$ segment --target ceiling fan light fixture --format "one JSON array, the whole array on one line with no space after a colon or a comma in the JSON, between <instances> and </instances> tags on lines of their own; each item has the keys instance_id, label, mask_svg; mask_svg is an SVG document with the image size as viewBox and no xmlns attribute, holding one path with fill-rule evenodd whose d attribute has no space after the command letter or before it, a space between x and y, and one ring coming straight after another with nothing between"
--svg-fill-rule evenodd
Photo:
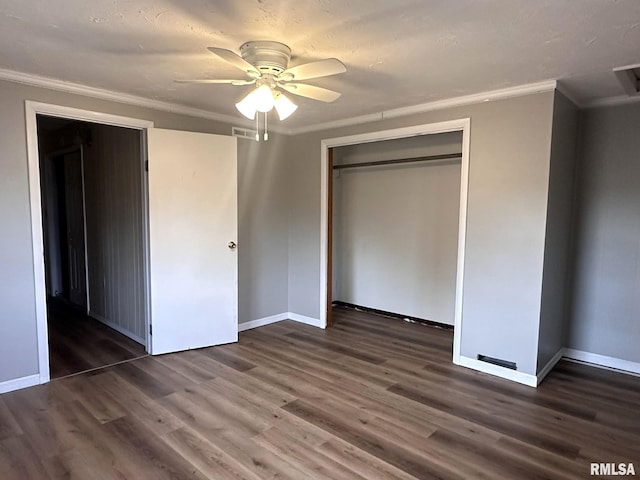
<instances>
[{"instance_id":1,"label":"ceiling fan light fixture","mask_svg":"<svg viewBox=\"0 0 640 480\"><path fill-rule=\"evenodd\" d=\"M287 118L297 110L298 106L292 102L292 101L281 92L277 92L275 96L275 108L277 112L278 116L281 121L285 120Z\"/></svg>"},{"instance_id":2,"label":"ceiling fan light fixture","mask_svg":"<svg viewBox=\"0 0 640 480\"><path fill-rule=\"evenodd\" d=\"M253 101L251 96L253 92L253 90L239 102L235 104L236 108L242 115L251 120L254 120L256 115L257 110L256 109Z\"/></svg>"},{"instance_id":3,"label":"ceiling fan light fixture","mask_svg":"<svg viewBox=\"0 0 640 480\"><path fill-rule=\"evenodd\" d=\"M251 91L246 97L236 104L236 108L246 117L250 119L254 119L257 112L261 112L266 113L272 110L275 104L274 94L271 88L267 85L263 84Z\"/></svg>"},{"instance_id":4,"label":"ceiling fan light fixture","mask_svg":"<svg viewBox=\"0 0 640 480\"><path fill-rule=\"evenodd\" d=\"M255 88L235 105L242 115L251 120L257 119L257 112L265 113L265 123L269 112L275 107L281 121L287 118L296 111L297 106L281 93L280 89L298 96L329 103L340 98L340 93L324 88L299 82L343 73L347 70L342 62L334 57L293 66L289 66L291 51L287 45L273 41L249 41L240 46L240 55L231 50L218 47L207 47L210 52L245 73L249 77L244 79L218 79L214 78L177 80L182 83L229 84L239 86L256 84Z\"/></svg>"},{"instance_id":5,"label":"ceiling fan light fixture","mask_svg":"<svg viewBox=\"0 0 640 480\"><path fill-rule=\"evenodd\" d=\"M267 85L263 84L257 88L250 94L254 103L255 107L258 112L263 112L265 113L270 111L273 109L275 102L274 95L272 89Z\"/></svg>"}]
</instances>

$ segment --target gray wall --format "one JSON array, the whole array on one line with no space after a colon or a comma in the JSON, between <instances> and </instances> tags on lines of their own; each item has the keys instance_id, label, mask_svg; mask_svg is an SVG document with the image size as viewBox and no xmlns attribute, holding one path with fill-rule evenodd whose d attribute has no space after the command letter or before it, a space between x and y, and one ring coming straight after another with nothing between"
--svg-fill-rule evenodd
<instances>
[{"instance_id":1,"label":"gray wall","mask_svg":"<svg viewBox=\"0 0 640 480\"><path fill-rule=\"evenodd\" d=\"M540 372L547 364L564 346L564 332L569 303L569 266L572 216L574 200L574 177L578 128L578 111L576 106L560 93L556 92L554 103L547 216L540 323L538 346L538 360L537 371Z\"/></svg>"},{"instance_id":2,"label":"gray wall","mask_svg":"<svg viewBox=\"0 0 640 480\"><path fill-rule=\"evenodd\" d=\"M238 215L239 238L238 243L239 267L239 323L245 322L283 313L288 311L288 207L289 201L286 163L283 156L283 144L286 137L270 133L268 142L258 142L238 138L238 192L239 196Z\"/></svg>"},{"instance_id":3,"label":"gray wall","mask_svg":"<svg viewBox=\"0 0 640 480\"><path fill-rule=\"evenodd\" d=\"M640 102L624 105L583 111L581 117L581 137L578 161L578 184L572 313L567 332L566 347L640 363L640 212Z\"/></svg>"},{"instance_id":4,"label":"gray wall","mask_svg":"<svg viewBox=\"0 0 640 480\"><path fill-rule=\"evenodd\" d=\"M336 170L334 175L333 240L333 299L349 303L453 325L454 321L461 163L459 159ZM350 163L419 157L462 152L462 136L459 131L443 134L419 136L334 148L334 164Z\"/></svg>"},{"instance_id":5,"label":"gray wall","mask_svg":"<svg viewBox=\"0 0 640 480\"><path fill-rule=\"evenodd\" d=\"M531 374L536 373L548 183L554 92L545 93L436 111L356 126L298 135L287 140L291 206L289 238L289 311L315 318L320 316L320 140L366 132L471 117L469 189L461 355L472 358L482 354L517 362L519 371Z\"/></svg>"},{"instance_id":6,"label":"gray wall","mask_svg":"<svg viewBox=\"0 0 640 480\"><path fill-rule=\"evenodd\" d=\"M230 134L230 126L218 122L127 105L8 82L0 81L0 97L2 124L0 131L0 221L4 232L0 237L0 304L3 308L0 314L0 382L32 375L38 373L32 246L29 201L24 101L30 100L155 121L155 127L223 134ZM239 321L247 321L287 311L287 241L287 211L282 206L288 202L288 192L285 187L286 163L282 160L282 140L274 133L267 143L254 144L239 140L239 279Z\"/></svg>"},{"instance_id":7,"label":"gray wall","mask_svg":"<svg viewBox=\"0 0 640 480\"><path fill-rule=\"evenodd\" d=\"M552 262L551 238L545 240L545 231L562 231L550 225L565 225L562 215L547 215L547 205L564 205L558 184L549 181L549 170L559 169L558 182L566 173L567 144L552 142L552 116L570 115L551 91L539 94L437 111L362 125L286 137L274 134L267 144L239 140L239 321L244 322L287 311L318 318L320 313L319 283L320 259L320 143L322 139L467 117L471 117L471 152L461 355L473 358L479 353L518 362L519 371L533 374L557 345L558 296L547 297L547 289L560 274L550 276ZM638 141L637 126L640 122L640 104L590 110L584 113L579 161L572 308L565 341L569 348L640 362L638 311L640 232ZM3 307L0 320L0 382L38 373L24 106L26 99L155 121L156 127L229 134L229 126L217 122L0 81L3 127L0 131L0 223L4 229L0 241L0 302ZM571 130L570 120L557 128Z\"/></svg>"}]
</instances>

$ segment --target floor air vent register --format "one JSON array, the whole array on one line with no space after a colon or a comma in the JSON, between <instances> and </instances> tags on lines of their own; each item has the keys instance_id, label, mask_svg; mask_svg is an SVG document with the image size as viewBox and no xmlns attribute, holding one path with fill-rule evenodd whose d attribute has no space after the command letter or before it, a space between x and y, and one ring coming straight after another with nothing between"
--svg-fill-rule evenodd
<instances>
[{"instance_id":1,"label":"floor air vent register","mask_svg":"<svg viewBox=\"0 0 640 480\"><path fill-rule=\"evenodd\" d=\"M484 362L499 366L513 370L517 370L517 363L506 360L487 356L478 354L477 359Z\"/></svg>"}]
</instances>

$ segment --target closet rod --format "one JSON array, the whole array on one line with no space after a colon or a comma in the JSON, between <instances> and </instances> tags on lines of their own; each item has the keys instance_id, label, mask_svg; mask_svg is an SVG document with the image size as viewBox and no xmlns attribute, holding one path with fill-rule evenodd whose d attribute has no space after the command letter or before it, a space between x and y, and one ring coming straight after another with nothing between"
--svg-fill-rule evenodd
<instances>
[{"instance_id":1,"label":"closet rod","mask_svg":"<svg viewBox=\"0 0 640 480\"><path fill-rule=\"evenodd\" d=\"M357 163L334 165L333 168L335 170L351 168L365 167L369 166L386 165L409 163L438 160L455 159L462 159L462 153L454 153L452 154L447 154L430 156L416 157L412 158L398 159L375 161Z\"/></svg>"}]
</instances>

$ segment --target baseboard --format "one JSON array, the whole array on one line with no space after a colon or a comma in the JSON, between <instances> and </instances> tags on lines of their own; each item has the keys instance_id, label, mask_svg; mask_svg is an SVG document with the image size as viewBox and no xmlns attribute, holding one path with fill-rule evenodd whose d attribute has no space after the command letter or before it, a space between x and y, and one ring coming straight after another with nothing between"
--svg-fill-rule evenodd
<instances>
[{"instance_id":1,"label":"baseboard","mask_svg":"<svg viewBox=\"0 0 640 480\"><path fill-rule=\"evenodd\" d=\"M538 386L541 382L553 368L564 355L564 350L562 347L553 357L536 376L537 378L537 384Z\"/></svg>"},{"instance_id":2,"label":"baseboard","mask_svg":"<svg viewBox=\"0 0 640 480\"><path fill-rule=\"evenodd\" d=\"M93 312L89 312L89 316L94 319L106 325L116 331L124 335L138 343L146 347L146 340L126 330L120 326L109 320Z\"/></svg>"},{"instance_id":3,"label":"baseboard","mask_svg":"<svg viewBox=\"0 0 640 480\"><path fill-rule=\"evenodd\" d=\"M285 320L289 318L289 313L282 313L278 314L238 324L238 332L240 332L274 323Z\"/></svg>"},{"instance_id":4,"label":"baseboard","mask_svg":"<svg viewBox=\"0 0 640 480\"><path fill-rule=\"evenodd\" d=\"M309 325L320 328L325 328L325 326L321 324L321 320L310 317L305 316L291 312L287 312L288 319Z\"/></svg>"},{"instance_id":5,"label":"baseboard","mask_svg":"<svg viewBox=\"0 0 640 480\"><path fill-rule=\"evenodd\" d=\"M507 368L473 359L468 357L460 356L459 361L459 365L512 381L533 387L537 387L538 383L537 377L533 375L520 372Z\"/></svg>"},{"instance_id":6,"label":"baseboard","mask_svg":"<svg viewBox=\"0 0 640 480\"><path fill-rule=\"evenodd\" d=\"M563 348L562 356L568 359L591 364L599 368L614 370L623 373L640 376L640 363L630 361L602 355L568 348Z\"/></svg>"},{"instance_id":7,"label":"baseboard","mask_svg":"<svg viewBox=\"0 0 640 480\"><path fill-rule=\"evenodd\" d=\"M21 389L37 385L41 383L39 374L32 375L5 381L0 383L0 394L1 394Z\"/></svg>"},{"instance_id":8,"label":"baseboard","mask_svg":"<svg viewBox=\"0 0 640 480\"><path fill-rule=\"evenodd\" d=\"M319 319L305 316L290 312L286 312L284 313L278 314L238 324L238 331L240 332L285 320L290 320L321 328L325 328L321 324Z\"/></svg>"}]
</instances>

